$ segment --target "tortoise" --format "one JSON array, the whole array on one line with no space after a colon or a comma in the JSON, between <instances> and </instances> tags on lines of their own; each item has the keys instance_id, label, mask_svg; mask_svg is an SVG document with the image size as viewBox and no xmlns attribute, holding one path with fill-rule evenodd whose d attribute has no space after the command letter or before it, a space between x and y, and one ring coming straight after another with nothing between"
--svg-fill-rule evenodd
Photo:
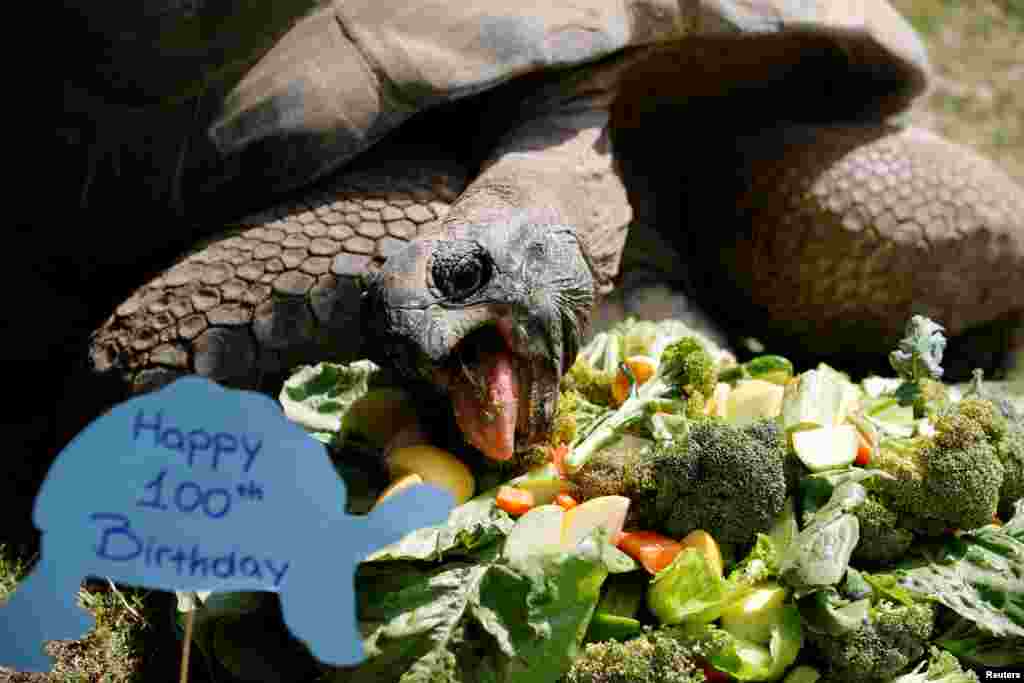
<instances>
[{"instance_id":1,"label":"tortoise","mask_svg":"<svg viewBox=\"0 0 1024 683\"><path fill-rule=\"evenodd\" d=\"M663 282L725 324L733 339L751 334L808 358L878 358L892 346L911 312L931 314L955 338L992 323L1011 330L1024 313L1024 192L990 162L927 131L900 125L897 117L929 87L926 49L908 23L884 1L582 0L572 3L399 3L362 0L295 2L136 4L128 8L95 3L68 6L68 51L76 56L64 84L63 155L54 184L81 226L57 240L37 229L19 280L27 329L14 356L46 368L24 401L24 442L40 462L107 404L192 372L241 388L269 388L298 363L369 356L397 368L418 386L450 395L470 413L462 427L479 432L486 407L467 385L491 380L523 404L488 454L501 459L539 440L549 428L558 379L574 356L596 306L633 272L635 283Z\"/></svg>"}]
</instances>

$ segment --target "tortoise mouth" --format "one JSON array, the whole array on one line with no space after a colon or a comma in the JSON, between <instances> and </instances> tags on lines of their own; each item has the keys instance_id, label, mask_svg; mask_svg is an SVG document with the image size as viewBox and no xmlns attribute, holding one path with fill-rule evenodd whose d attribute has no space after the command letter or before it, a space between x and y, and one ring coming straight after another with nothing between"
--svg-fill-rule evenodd
<instances>
[{"instance_id":1,"label":"tortoise mouth","mask_svg":"<svg viewBox=\"0 0 1024 683\"><path fill-rule=\"evenodd\" d=\"M467 441L490 458L505 460L543 440L549 431L556 404L559 379L558 362L546 353L537 353L536 346L515 331L515 326L509 318L503 317L479 326L461 339L433 373L432 382L446 391L451 398L457 423Z\"/></svg>"}]
</instances>

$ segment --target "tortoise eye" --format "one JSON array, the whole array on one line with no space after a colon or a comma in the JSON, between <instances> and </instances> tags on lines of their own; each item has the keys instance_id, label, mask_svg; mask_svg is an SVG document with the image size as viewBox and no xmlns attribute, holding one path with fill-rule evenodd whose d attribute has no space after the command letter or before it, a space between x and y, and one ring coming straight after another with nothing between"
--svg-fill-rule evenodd
<instances>
[{"instance_id":1,"label":"tortoise eye","mask_svg":"<svg viewBox=\"0 0 1024 683\"><path fill-rule=\"evenodd\" d=\"M432 278L436 287L448 300L459 301L467 299L487 284L491 275L490 261L484 249L475 242L459 241L446 243L435 253L431 269Z\"/></svg>"}]
</instances>

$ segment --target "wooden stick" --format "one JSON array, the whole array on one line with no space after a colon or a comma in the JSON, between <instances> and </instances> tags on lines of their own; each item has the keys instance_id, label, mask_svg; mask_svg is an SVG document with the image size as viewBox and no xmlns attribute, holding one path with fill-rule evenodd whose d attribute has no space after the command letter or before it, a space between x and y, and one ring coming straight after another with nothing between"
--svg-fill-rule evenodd
<instances>
[{"instance_id":1,"label":"wooden stick","mask_svg":"<svg viewBox=\"0 0 1024 683\"><path fill-rule=\"evenodd\" d=\"M182 656L180 674L180 683L188 683L188 667L190 654L193 626L194 610L189 610L185 616L185 629L184 640L182 648Z\"/></svg>"}]
</instances>

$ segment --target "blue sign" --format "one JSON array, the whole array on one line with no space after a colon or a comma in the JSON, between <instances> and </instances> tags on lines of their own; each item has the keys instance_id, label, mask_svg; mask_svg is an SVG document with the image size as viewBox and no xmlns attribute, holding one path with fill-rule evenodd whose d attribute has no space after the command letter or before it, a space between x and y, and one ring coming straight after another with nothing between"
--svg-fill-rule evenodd
<instances>
[{"instance_id":1,"label":"blue sign","mask_svg":"<svg viewBox=\"0 0 1024 683\"><path fill-rule=\"evenodd\" d=\"M396 541L414 529L442 523L455 503L451 494L430 485L415 486L383 501L364 517L346 514L346 488L331 464L323 445L285 417L280 406L264 394L226 389L194 375L180 379L159 391L122 403L88 426L58 455L35 501L34 522L43 535L39 562L0 610L0 664L27 671L48 671L53 664L41 647L46 640L81 638L93 626L93 617L77 605L76 596L83 577L108 577L116 582L166 591L271 591L279 593L286 625L322 662L341 667L362 661L362 643L356 624L353 573L359 562L374 550Z\"/></svg>"}]
</instances>

